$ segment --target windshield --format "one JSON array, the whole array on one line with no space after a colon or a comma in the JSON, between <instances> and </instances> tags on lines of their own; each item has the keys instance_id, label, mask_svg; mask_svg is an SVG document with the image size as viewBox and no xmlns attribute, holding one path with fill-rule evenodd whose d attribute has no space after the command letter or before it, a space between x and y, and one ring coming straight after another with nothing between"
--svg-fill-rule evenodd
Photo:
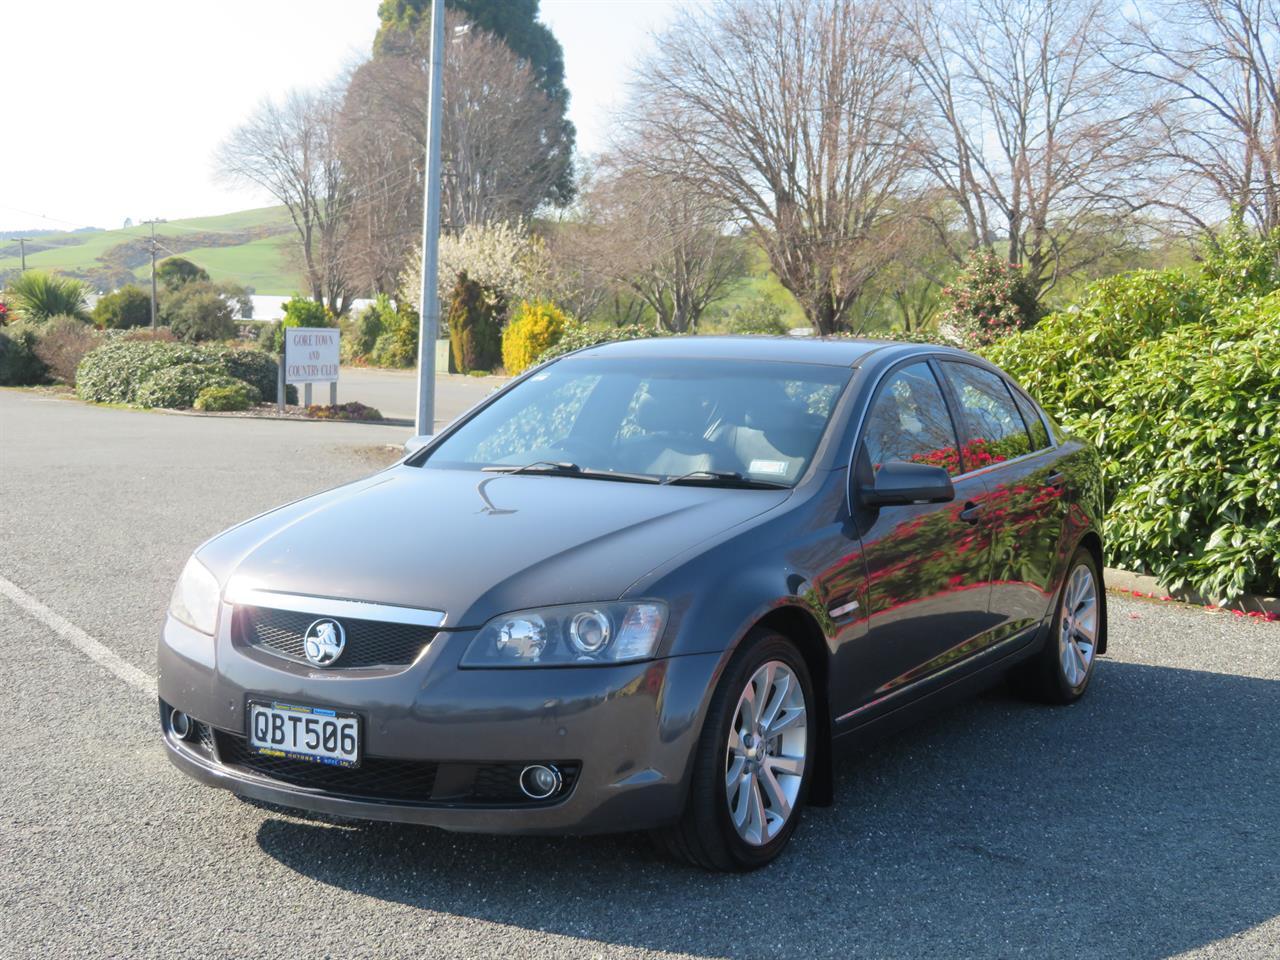
<instances>
[{"instance_id":1,"label":"windshield","mask_svg":"<svg viewBox=\"0 0 1280 960\"><path fill-rule=\"evenodd\" d=\"M429 453L431 467L475 470L526 467L526 472L556 472L586 476L614 473L663 481L729 483L737 480L764 486L793 486L812 458L839 395L852 373L848 368L806 363L668 358L567 358L548 367L504 393Z\"/></svg>"}]
</instances>

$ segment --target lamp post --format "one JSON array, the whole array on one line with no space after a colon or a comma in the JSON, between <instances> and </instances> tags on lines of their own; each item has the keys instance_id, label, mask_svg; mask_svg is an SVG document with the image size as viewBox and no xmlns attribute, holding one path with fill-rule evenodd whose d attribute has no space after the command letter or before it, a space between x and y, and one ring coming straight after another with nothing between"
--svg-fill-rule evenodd
<instances>
[{"instance_id":1,"label":"lamp post","mask_svg":"<svg viewBox=\"0 0 1280 960\"><path fill-rule=\"evenodd\" d=\"M444 17L443 0L432 0L431 11L430 75L427 116L427 147L422 245L421 305L418 356L418 384L415 432L418 436L434 434L435 409L436 350L439 331L438 266L438 245L440 222L442 75L444 49Z\"/></svg>"}]
</instances>

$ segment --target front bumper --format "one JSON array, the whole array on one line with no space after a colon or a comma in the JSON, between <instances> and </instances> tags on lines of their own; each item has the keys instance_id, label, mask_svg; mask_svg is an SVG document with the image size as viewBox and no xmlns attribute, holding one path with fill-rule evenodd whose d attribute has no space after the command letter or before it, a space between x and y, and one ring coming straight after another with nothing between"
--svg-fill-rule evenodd
<instances>
[{"instance_id":1,"label":"front bumper","mask_svg":"<svg viewBox=\"0 0 1280 960\"><path fill-rule=\"evenodd\" d=\"M245 736L247 699L272 699L357 712L362 717L362 756L460 769L467 765L519 765L549 761L573 764L576 776L563 795L550 802L501 804L430 799L386 800L287 782L224 760L216 746L178 739L162 717L165 748L171 762L199 781L258 800L340 816L415 823L462 831L535 834L592 833L646 829L675 821L684 806L693 752L721 658L716 653L605 667L562 668L458 669L458 663L474 632L440 632L416 662L406 668L325 671L232 643L227 607L217 637L211 639L167 618L159 647L159 699L211 728L214 743Z\"/></svg>"}]
</instances>

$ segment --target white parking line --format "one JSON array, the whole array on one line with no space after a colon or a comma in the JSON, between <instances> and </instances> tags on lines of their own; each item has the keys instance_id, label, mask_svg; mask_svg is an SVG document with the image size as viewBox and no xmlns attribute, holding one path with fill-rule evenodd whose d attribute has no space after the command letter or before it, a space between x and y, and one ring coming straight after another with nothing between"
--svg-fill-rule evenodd
<instances>
[{"instance_id":1,"label":"white parking line","mask_svg":"<svg viewBox=\"0 0 1280 960\"><path fill-rule=\"evenodd\" d=\"M157 691L157 680L125 660L99 641L43 604L35 598L10 581L0 575L0 594L9 599L28 614L44 624L77 649L132 687L140 691L154 696Z\"/></svg>"}]
</instances>

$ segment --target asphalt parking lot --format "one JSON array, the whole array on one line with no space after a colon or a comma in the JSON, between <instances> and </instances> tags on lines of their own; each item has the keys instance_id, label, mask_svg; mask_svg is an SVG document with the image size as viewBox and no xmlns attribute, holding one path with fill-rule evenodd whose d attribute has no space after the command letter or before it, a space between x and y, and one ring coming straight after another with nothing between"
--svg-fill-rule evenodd
<instances>
[{"instance_id":1,"label":"asphalt parking lot","mask_svg":"<svg viewBox=\"0 0 1280 960\"><path fill-rule=\"evenodd\" d=\"M1280 627L1186 607L1113 598L1111 647L1084 702L1066 710L1025 705L995 690L838 766L836 807L808 811L789 853L773 867L744 877L710 875L658 859L643 837L524 839L449 834L421 828L308 820L243 803L190 782L163 759L148 678L155 676L154 642L172 584L191 549L208 536L254 512L377 470L408 430L381 426L200 418L92 408L30 392L0 390L0 577L28 601L0 600L0 957L1047 957L1278 957L1280 947ZM125 682L69 640L76 627L141 675L144 688ZM33 617L31 601L57 616Z\"/></svg>"}]
</instances>

